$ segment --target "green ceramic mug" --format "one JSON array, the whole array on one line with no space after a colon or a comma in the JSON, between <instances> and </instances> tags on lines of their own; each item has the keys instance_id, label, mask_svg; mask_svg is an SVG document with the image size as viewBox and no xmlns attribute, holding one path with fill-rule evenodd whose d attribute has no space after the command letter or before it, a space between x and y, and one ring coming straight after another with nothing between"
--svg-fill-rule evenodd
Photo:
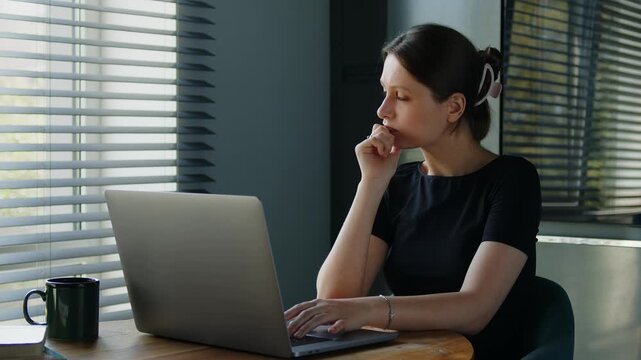
<instances>
[{"instance_id":1,"label":"green ceramic mug","mask_svg":"<svg viewBox=\"0 0 641 360\"><path fill-rule=\"evenodd\" d=\"M33 325L48 325L47 336L52 339L78 341L94 341L98 337L99 305L99 280L94 278L73 277L49 278L45 284L45 292L35 289L28 292L25 296L23 303L23 313L26 321ZM27 304L29 299L32 294L38 294L46 304L46 323L35 322L29 315Z\"/></svg>"}]
</instances>

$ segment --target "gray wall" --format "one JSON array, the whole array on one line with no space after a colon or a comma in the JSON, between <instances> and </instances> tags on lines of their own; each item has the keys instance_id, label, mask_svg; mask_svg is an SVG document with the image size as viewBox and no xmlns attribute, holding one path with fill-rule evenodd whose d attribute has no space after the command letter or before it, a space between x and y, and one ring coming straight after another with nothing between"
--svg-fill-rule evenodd
<instances>
[{"instance_id":1,"label":"gray wall","mask_svg":"<svg viewBox=\"0 0 641 360\"><path fill-rule=\"evenodd\" d=\"M641 249L637 248L594 245L581 245L558 243L544 243L540 242L537 247L537 271L538 275L553 279L566 289L571 300L575 317L575 359L641 359L641 275L639 271L641 263Z\"/></svg>"},{"instance_id":2,"label":"gray wall","mask_svg":"<svg viewBox=\"0 0 641 360\"><path fill-rule=\"evenodd\" d=\"M216 121L215 130L215 192L256 195L262 200L265 210L282 293L286 306L314 297L316 274L329 248L329 0L304 1L292 0L223 0L214 2L216 27L214 92Z\"/></svg>"}]
</instances>

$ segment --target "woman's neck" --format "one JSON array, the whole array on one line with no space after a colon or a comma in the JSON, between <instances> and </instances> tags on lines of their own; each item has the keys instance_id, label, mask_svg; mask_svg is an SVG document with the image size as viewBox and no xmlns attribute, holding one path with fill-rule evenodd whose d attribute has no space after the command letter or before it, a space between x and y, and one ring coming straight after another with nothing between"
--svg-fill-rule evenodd
<instances>
[{"instance_id":1,"label":"woman's neck","mask_svg":"<svg viewBox=\"0 0 641 360\"><path fill-rule=\"evenodd\" d=\"M482 147L479 142L474 139L470 133L467 134L455 132L438 143L428 148L420 148L425 160L422 164L422 169L425 174L439 176L459 176L469 174L483 167L498 156Z\"/></svg>"}]
</instances>

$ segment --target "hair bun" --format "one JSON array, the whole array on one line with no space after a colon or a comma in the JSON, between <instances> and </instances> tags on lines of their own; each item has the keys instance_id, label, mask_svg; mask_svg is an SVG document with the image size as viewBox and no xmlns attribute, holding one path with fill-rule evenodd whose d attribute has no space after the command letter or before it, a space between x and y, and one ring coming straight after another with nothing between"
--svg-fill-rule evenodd
<instances>
[{"instance_id":1,"label":"hair bun","mask_svg":"<svg viewBox=\"0 0 641 360\"><path fill-rule=\"evenodd\" d=\"M480 56L481 56L482 64L488 63L491 66L496 78L491 80L498 80L499 74L502 70L503 65L502 60L502 56L501 52L497 49L493 47L488 47L483 50L478 51Z\"/></svg>"}]
</instances>

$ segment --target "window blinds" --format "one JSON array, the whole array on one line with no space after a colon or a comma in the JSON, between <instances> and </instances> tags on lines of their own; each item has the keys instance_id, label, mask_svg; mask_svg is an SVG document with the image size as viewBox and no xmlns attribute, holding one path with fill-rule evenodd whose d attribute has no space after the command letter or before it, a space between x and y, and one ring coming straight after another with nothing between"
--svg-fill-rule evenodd
<instances>
[{"instance_id":1,"label":"window blinds","mask_svg":"<svg viewBox=\"0 0 641 360\"><path fill-rule=\"evenodd\" d=\"M552 220L633 224L640 222L641 204L641 152L641 118L639 92L634 85L641 75L641 6L628 0L546 0L509 0L506 4L506 15L504 38L506 91L503 100L502 153L524 156L537 166L541 178L543 201L543 220Z\"/></svg>"},{"instance_id":2,"label":"window blinds","mask_svg":"<svg viewBox=\"0 0 641 360\"><path fill-rule=\"evenodd\" d=\"M103 194L106 188L172 191L177 190L206 191L213 180L211 176L212 126L210 80L212 54L209 50L213 23L205 15L214 8L205 1L175 0L170 1L74 0L3 0L0 4L0 322L22 318L21 301L28 288L42 288L44 278L83 275L101 278L101 320L129 317L128 300ZM33 300L32 313L43 314L43 305Z\"/></svg>"},{"instance_id":3,"label":"window blinds","mask_svg":"<svg viewBox=\"0 0 641 360\"><path fill-rule=\"evenodd\" d=\"M639 84L641 77L641 5L638 1L602 0L599 4L599 15L596 29L598 34L598 48L596 55L595 99L594 103L592 141L596 150L590 168L592 177L598 180L598 197L592 200L595 208L591 213L599 218L610 218L625 222L630 221L634 224L641 225L641 103Z\"/></svg>"}]
</instances>

